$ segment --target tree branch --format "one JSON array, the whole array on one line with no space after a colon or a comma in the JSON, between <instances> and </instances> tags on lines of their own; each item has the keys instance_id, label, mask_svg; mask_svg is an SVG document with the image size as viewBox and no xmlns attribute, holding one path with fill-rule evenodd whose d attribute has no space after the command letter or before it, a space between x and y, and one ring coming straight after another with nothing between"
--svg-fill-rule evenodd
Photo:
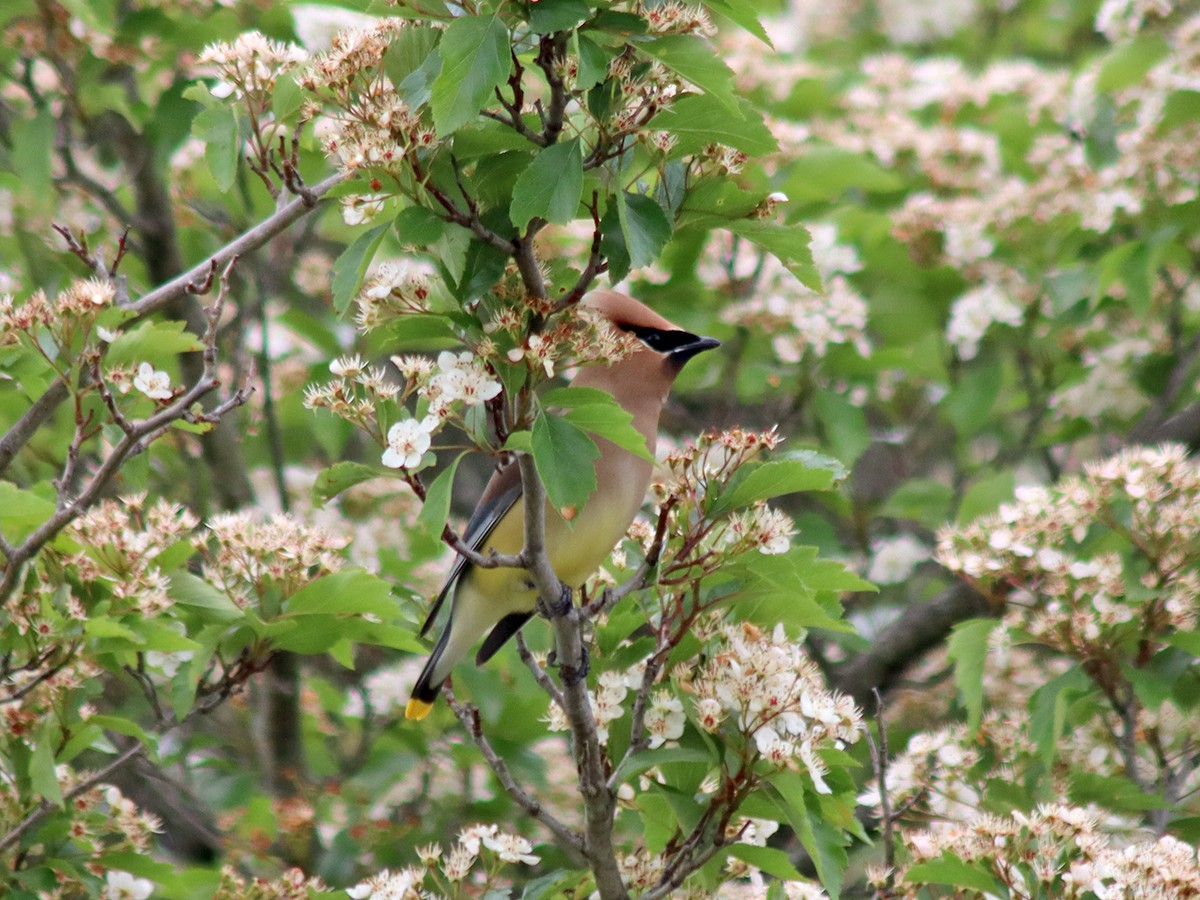
<instances>
[{"instance_id":1,"label":"tree branch","mask_svg":"<svg viewBox=\"0 0 1200 900\"><path fill-rule=\"evenodd\" d=\"M326 179L310 189L309 196L298 197L282 207L273 215L246 231L216 252L212 257L125 306L139 317L161 310L169 304L188 296L194 284L203 283L213 268L223 266L236 257L243 256L259 248L316 208L321 197L346 178L340 173ZM49 419L70 393L68 384L55 380L0 440L0 473L4 472L16 454Z\"/></svg>"},{"instance_id":2,"label":"tree branch","mask_svg":"<svg viewBox=\"0 0 1200 900\"><path fill-rule=\"evenodd\" d=\"M584 837L563 823L545 809L539 801L524 790L513 777L505 761L499 756L483 733L478 709L471 704L458 702L451 688L443 688L443 695L459 720L508 794L526 813L546 826L576 865L584 864Z\"/></svg>"}]
</instances>

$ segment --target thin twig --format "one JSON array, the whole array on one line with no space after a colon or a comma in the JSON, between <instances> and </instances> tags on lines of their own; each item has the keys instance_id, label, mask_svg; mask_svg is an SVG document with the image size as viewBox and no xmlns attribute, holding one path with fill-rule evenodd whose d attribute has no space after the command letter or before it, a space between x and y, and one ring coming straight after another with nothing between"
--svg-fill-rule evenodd
<instances>
[{"instance_id":1,"label":"thin twig","mask_svg":"<svg viewBox=\"0 0 1200 900\"><path fill-rule=\"evenodd\" d=\"M528 646L521 631L516 633L516 643L519 656L530 671L539 685L551 698L553 702L561 708L565 707L561 692L544 668L538 661Z\"/></svg>"},{"instance_id":2,"label":"thin twig","mask_svg":"<svg viewBox=\"0 0 1200 900\"><path fill-rule=\"evenodd\" d=\"M658 566L665 543L670 514L679 500L675 497L670 497L659 510L654 537L642 562L632 576L615 588L606 588L596 600L581 609L581 614L588 619L593 619L606 613L625 597L648 586L647 576Z\"/></svg>"},{"instance_id":3,"label":"thin twig","mask_svg":"<svg viewBox=\"0 0 1200 900\"><path fill-rule=\"evenodd\" d=\"M879 790L884 843L885 863L888 870L887 883L891 887L895 869L894 818L887 786L887 767L889 759L888 741L885 718L885 706L878 688L873 688L872 692L876 701L876 723L879 736L878 747L868 731L867 735Z\"/></svg>"},{"instance_id":4,"label":"thin twig","mask_svg":"<svg viewBox=\"0 0 1200 900\"><path fill-rule=\"evenodd\" d=\"M451 688L447 684L442 692L451 708L510 797L533 818L543 823L576 864L585 864L583 836L563 823L545 809L539 801L524 790L513 777L505 761L499 756L483 733L478 709L471 704L458 702Z\"/></svg>"}]
</instances>

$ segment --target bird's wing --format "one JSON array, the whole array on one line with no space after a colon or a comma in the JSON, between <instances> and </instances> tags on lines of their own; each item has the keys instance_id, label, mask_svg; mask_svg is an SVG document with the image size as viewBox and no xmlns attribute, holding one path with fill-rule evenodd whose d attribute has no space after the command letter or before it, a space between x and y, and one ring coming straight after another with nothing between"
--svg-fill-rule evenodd
<instances>
[{"instance_id":1,"label":"bird's wing","mask_svg":"<svg viewBox=\"0 0 1200 900\"><path fill-rule=\"evenodd\" d=\"M522 488L519 467L514 460L496 469L486 486L463 534L463 542L472 550L480 551L496 526L522 496ZM422 637L429 631L446 598L453 590L458 581L470 569L470 562L459 554L442 589L429 612L420 632Z\"/></svg>"}]
</instances>

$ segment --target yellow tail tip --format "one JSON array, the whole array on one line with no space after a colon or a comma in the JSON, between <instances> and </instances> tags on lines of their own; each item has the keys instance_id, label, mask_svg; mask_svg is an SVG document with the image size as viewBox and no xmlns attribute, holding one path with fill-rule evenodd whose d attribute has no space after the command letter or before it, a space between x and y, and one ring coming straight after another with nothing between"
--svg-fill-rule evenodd
<instances>
[{"instance_id":1,"label":"yellow tail tip","mask_svg":"<svg viewBox=\"0 0 1200 900\"><path fill-rule=\"evenodd\" d=\"M405 718L409 720L421 720L425 718L432 709L434 704L422 701L414 697L409 699L405 712Z\"/></svg>"}]
</instances>

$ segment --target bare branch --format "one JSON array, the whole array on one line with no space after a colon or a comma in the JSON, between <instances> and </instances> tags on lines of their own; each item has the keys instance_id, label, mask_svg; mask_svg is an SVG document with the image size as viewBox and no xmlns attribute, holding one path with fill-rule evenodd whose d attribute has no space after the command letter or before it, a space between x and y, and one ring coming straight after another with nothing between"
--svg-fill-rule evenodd
<instances>
[{"instance_id":1,"label":"bare branch","mask_svg":"<svg viewBox=\"0 0 1200 900\"><path fill-rule=\"evenodd\" d=\"M516 642L519 656L542 688L561 709L565 705L561 692L530 650L522 632L518 631L516 635Z\"/></svg>"}]
</instances>

